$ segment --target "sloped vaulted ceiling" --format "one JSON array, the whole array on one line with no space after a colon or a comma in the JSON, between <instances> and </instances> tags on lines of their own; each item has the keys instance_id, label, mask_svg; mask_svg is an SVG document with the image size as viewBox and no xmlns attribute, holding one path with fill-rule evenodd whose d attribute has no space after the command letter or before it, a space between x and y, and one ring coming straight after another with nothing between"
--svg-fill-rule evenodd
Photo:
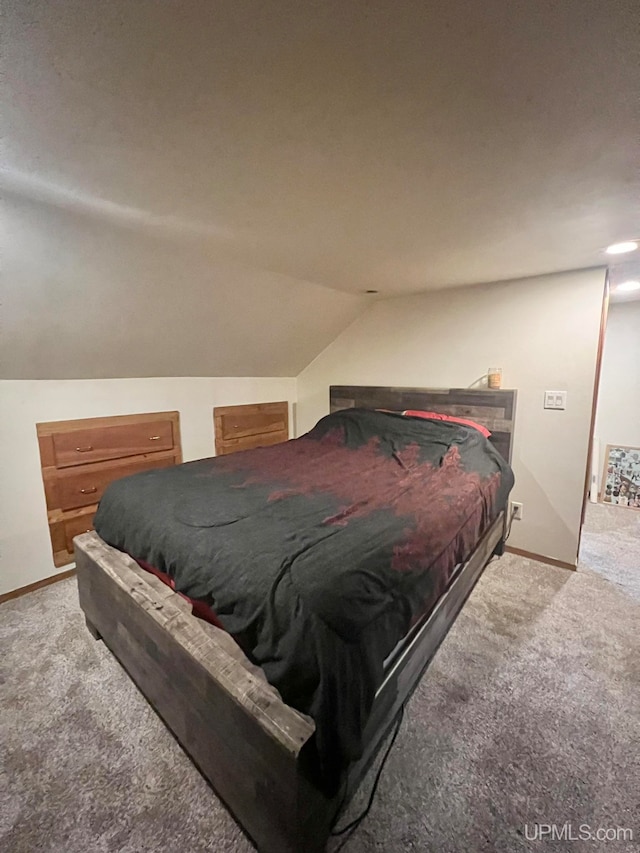
<instances>
[{"instance_id":1,"label":"sloped vaulted ceiling","mask_svg":"<svg viewBox=\"0 0 640 853\"><path fill-rule=\"evenodd\" d=\"M245 265L212 248L195 235L168 233L164 227L114 222L109 218L5 195L6 239L3 267L4 286L0 340L1 377L14 379L87 378L165 376L295 376L358 314L361 298Z\"/></svg>"},{"instance_id":2,"label":"sloped vaulted ceiling","mask_svg":"<svg viewBox=\"0 0 640 853\"><path fill-rule=\"evenodd\" d=\"M362 310L365 288L379 289L383 296L600 265L608 242L640 235L640 54L638 0L434 0L324 0L134 0L4 0L3 11L5 104L2 113L6 240L3 267L2 372L9 377L296 374Z\"/></svg>"}]
</instances>

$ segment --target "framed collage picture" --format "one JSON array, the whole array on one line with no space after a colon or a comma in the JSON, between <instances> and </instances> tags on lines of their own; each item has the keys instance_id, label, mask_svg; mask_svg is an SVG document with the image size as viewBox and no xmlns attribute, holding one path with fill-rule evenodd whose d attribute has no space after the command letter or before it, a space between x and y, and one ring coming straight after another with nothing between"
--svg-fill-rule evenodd
<instances>
[{"instance_id":1,"label":"framed collage picture","mask_svg":"<svg viewBox=\"0 0 640 853\"><path fill-rule=\"evenodd\" d=\"M600 497L602 503L640 509L640 448L611 445L607 445Z\"/></svg>"}]
</instances>

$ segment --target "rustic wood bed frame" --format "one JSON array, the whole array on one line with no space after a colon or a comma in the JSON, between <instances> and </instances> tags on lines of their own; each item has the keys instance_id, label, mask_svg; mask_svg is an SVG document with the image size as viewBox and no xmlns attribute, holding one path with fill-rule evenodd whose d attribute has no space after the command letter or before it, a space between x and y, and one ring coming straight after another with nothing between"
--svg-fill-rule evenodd
<instances>
[{"instance_id":1,"label":"rustic wood bed frame","mask_svg":"<svg viewBox=\"0 0 640 853\"><path fill-rule=\"evenodd\" d=\"M353 794L399 712L412 693L493 553L501 552L507 515L503 511L485 532L479 544L429 616L417 624L387 662L384 681L378 689L364 739L364 755L346 771L341 793L330 800L311 781L313 722L283 702L227 633L192 615L190 604L154 576L142 570L133 559L105 544L94 531L74 539L80 602L91 634L105 642L262 853L321 853L339 808ZM515 408L515 391L472 391L353 387L331 387L331 410L363 405L391 409L428 409L472 418L496 430L503 454L509 460Z\"/></svg>"}]
</instances>

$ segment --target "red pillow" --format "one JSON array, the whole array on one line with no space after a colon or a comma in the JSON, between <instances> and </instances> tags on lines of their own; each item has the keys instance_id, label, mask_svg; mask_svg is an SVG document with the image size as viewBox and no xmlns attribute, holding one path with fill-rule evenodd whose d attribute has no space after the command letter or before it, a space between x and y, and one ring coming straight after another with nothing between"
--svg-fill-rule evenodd
<instances>
[{"instance_id":1,"label":"red pillow","mask_svg":"<svg viewBox=\"0 0 640 853\"><path fill-rule=\"evenodd\" d=\"M491 436L491 432L485 427L471 420L448 415L440 413L415 410L405 410L402 415L429 419L433 419L456 423L474 428L487 438Z\"/></svg>"}]
</instances>

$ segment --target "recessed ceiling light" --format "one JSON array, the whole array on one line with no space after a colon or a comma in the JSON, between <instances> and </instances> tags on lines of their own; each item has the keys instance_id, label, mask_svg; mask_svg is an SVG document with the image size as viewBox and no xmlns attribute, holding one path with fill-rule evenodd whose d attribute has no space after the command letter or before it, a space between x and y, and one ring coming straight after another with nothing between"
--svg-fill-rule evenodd
<instances>
[{"instance_id":1,"label":"recessed ceiling light","mask_svg":"<svg viewBox=\"0 0 640 853\"><path fill-rule=\"evenodd\" d=\"M640 281L636 280L630 280L619 284L614 288L616 292L620 291L625 292L629 292L633 291L640 290Z\"/></svg>"},{"instance_id":2,"label":"recessed ceiling light","mask_svg":"<svg viewBox=\"0 0 640 853\"><path fill-rule=\"evenodd\" d=\"M607 247L606 253L615 255L627 253L638 249L638 243L635 241L627 241L624 242L613 244Z\"/></svg>"}]
</instances>

